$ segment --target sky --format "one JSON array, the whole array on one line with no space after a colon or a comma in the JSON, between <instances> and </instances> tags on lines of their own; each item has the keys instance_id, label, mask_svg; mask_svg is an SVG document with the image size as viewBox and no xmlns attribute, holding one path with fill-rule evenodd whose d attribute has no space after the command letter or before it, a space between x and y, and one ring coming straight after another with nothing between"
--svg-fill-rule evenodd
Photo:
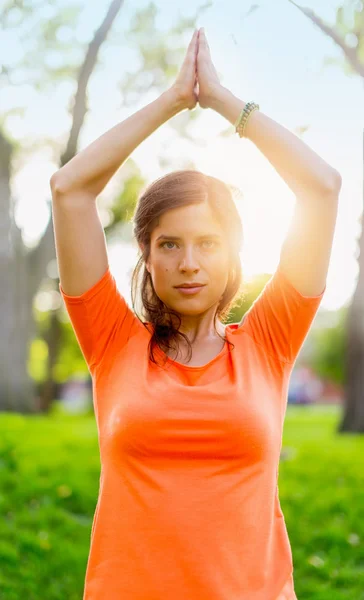
<instances>
[{"instance_id":1,"label":"sky","mask_svg":"<svg viewBox=\"0 0 364 600\"><path fill-rule=\"evenodd\" d=\"M356 286L359 226L363 203L364 86L360 77L346 74L341 65L344 61L342 51L287 0L259 2L259 8L245 17L252 3L239 0L215 1L198 21L196 26L205 28L213 60L222 84L245 102L252 100L259 103L261 111L291 131L304 125L309 127L302 139L330 165L339 171L343 179L326 291L320 306L331 311L349 303ZM239 138L230 123L213 110L197 108L202 113L199 122L193 122L191 133L204 143L196 145L181 138L166 122L134 151L131 158L137 163L147 181L151 181L172 169L162 169L158 161L159 155L174 159L174 169L183 168L186 160L192 160L196 168L239 187L243 195L238 205L245 232L245 244L241 259L246 280L261 272L273 273L278 263L280 251L294 209L295 197L270 163L250 140ZM30 248L39 242L49 219L49 177L58 168L52 143L64 147L70 127L69 103L74 93L73 82L67 82L46 94L37 93L30 85L4 90L0 102L0 113L14 106L25 106L24 114L7 117L5 128L16 141L35 150L13 164L12 193L16 206L16 222L21 229L24 241ZM158 93L143 96L137 105L125 107L118 87L122 74L138 68L138 55L124 35L137 11L147 5L148 1L125 2L114 25L120 39L117 45L106 42L102 54L102 68L98 68L89 85L89 112L80 135L78 152L116 124L157 97ZM123 243L108 244L110 267L121 291L130 303L130 273L136 261L136 247ZM167 31L181 18L195 14L196 2L189 0L173 3L159 0L155 3L159 11L156 22L159 29ZM81 18L77 24L78 37L86 42L104 17L105 3L85 3ZM341 3L336 0L306 1L300 5L312 8L330 24L334 23L336 9ZM101 218L103 201L111 195L118 182L117 173L97 200ZM6 38L9 55L16 57L23 51L15 34ZM231 126L231 134L220 139L218 134ZM323 64L329 56L341 64ZM186 111L173 118L186 119ZM47 60L60 60L55 54ZM47 7L51 19L53 8ZM186 37L186 49L190 38L189 33Z\"/></svg>"}]
</instances>

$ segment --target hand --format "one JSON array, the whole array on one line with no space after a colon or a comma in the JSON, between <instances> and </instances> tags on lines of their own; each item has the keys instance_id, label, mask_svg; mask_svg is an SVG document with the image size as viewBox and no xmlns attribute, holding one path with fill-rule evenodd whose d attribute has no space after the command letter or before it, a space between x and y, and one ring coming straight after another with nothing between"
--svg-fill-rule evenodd
<instances>
[{"instance_id":1,"label":"hand","mask_svg":"<svg viewBox=\"0 0 364 600\"><path fill-rule=\"evenodd\" d=\"M199 89L198 94L198 99L199 103L202 108L209 108L214 97L223 86L221 84L216 70L212 62L210 51L205 33L204 28L200 28L199 32L197 61L197 77Z\"/></svg>"},{"instance_id":2,"label":"hand","mask_svg":"<svg viewBox=\"0 0 364 600\"><path fill-rule=\"evenodd\" d=\"M185 58L176 80L171 89L172 89L176 97L181 108L187 108L191 110L195 107L198 101L198 93L196 87L197 83L196 62L198 43L198 30L195 30L187 50Z\"/></svg>"}]
</instances>

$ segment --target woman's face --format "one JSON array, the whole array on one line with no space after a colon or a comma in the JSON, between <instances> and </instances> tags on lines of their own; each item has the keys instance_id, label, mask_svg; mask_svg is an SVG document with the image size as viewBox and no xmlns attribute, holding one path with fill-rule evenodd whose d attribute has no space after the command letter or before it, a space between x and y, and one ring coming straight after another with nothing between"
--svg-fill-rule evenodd
<instances>
[{"instance_id":1,"label":"woman's face","mask_svg":"<svg viewBox=\"0 0 364 600\"><path fill-rule=\"evenodd\" d=\"M184 315L197 315L205 312L219 302L227 284L229 268L229 251L225 233L216 219L208 203L193 204L169 210L159 218L159 223L152 232L150 254L147 264L147 268L151 275L155 291L160 299L169 307ZM175 287L190 282L205 284L197 293L185 294Z\"/></svg>"}]
</instances>

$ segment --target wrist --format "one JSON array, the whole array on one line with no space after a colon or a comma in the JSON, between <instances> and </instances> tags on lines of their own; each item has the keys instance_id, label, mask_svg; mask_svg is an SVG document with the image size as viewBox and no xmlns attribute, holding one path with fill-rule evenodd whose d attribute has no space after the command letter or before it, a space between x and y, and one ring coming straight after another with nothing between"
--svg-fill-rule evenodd
<instances>
[{"instance_id":1,"label":"wrist","mask_svg":"<svg viewBox=\"0 0 364 600\"><path fill-rule=\"evenodd\" d=\"M185 107L183 99L180 96L176 88L173 85L168 89L161 94L172 117L182 111Z\"/></svg>"},{"instance_id":2,"label":"wrist","mask_svg":"<svg viewBox=\"0 0 364 600\"><path fill-rule=\"evenodd\" d=\"M217 112L227 119L232 125L235 125L236 121L244 107L245 107L246 103L238 98L228 89L222 86L218 89L217 89L211 100L211 107Z\"/></svg>"},{"instance_id":3,"label":"wrist","mask_svg":"<svg viewBox=\"0 0 364 600\"><path fill-rule=\"evenodd\" d=\"M231 93L228 89L221 85L219 85L210 92L209 97L209 107L214 110L221 113L224 106L226 104L227 98Z\"/></svg>"}]
</instances>

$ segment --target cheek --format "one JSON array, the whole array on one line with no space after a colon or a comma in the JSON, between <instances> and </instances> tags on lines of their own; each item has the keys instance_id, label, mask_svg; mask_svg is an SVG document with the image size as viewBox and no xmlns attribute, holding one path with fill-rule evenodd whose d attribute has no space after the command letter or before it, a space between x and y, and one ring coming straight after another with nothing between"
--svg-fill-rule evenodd
<instances>
[{"instance_id":1,"label":"cheek","mask_svg":"<svg viewBox=\"0 0 364 600\"><path fill-rule=\"evenodd\" d=\"M154 281L156 286L161 287L165 286L169 282L171 271L170 265L166 265L166 263L162 261L155 261L153 265L151 272Z\"/></svg>"},{"instance_id":2,"label":"cheek","mask_svg":"<svg viewBox=\"0 0 364 600\"><path fill-rule=\"evenodd\" d=\"M211 269L213 269L216 273L221 274L226 274L229 269L229 259L227 255L224 254L218 257L214 257L214 259L211 264Z\"/></svg>"},{"instance_id":3,"label":"cheek","mask_svg":"<svg viewBox=\"0 0 364 600\"><path fill-rule=\"evenodd\" d=\"M228 280L228 276L230 268L230 263L228 257L224 257L224 260L219 261L215 266L215 271L216 275L214 278L215 282L215 288L220 288L220 291L225 289Z\"/></svg>"}]
</instances>

